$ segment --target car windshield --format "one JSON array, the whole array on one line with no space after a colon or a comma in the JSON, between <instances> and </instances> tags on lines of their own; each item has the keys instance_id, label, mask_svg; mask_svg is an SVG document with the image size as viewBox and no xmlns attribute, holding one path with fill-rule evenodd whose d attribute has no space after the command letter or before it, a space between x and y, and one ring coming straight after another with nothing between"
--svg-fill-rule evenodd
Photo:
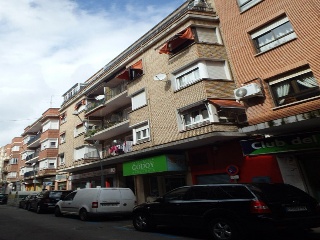
<instances>
[{"instance_id":1,"label":"car windshield","mask_svg":"<svg viewBox=\"0 0 320 240\"><path fill-rule=\"evenodd\" d=\"M49 197L52 198L56 199L60 199L60 198L62 194L62 192L50 192Z\"/></svg>"}]
</instances>

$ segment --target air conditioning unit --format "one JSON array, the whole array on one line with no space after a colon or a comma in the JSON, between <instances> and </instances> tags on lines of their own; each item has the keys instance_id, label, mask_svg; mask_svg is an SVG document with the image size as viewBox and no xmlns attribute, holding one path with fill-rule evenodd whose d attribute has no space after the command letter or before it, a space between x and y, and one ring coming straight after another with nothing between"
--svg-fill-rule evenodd
<instances>
[{"instance_id":1,"label":"air conditioning unit","mask_svg":"<svg viewBox=\"0 0 320 240\"><path fill-rule=\"evenodd\" d=\"M236 99L237 100L241 100L254 97L257 96L263 96L261 88L259 84L255 83L252 83L241 87L234 90L234 95Z\"/></svg>"}]
</instances>

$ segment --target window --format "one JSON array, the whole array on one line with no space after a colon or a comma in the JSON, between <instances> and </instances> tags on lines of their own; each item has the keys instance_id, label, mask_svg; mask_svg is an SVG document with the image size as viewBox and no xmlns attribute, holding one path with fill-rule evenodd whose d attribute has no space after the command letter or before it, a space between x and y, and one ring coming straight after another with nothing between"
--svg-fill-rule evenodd
<instances>
[{"instance_id":1,"label":"window","mask_svg":"<svg viewBox=\"0 0 320 240\"><path fill-rule=\"evenodd\" d=\"M60 144L67 142L66 141L66 133L62 133L60 136Z\"/></svg>"},{"instance_id":2,"label":"window","mask_svg":"<svg viewBox=\"0 0 320 240\"><path fill-rule=\"evenodd\" d=\"M131 97L132 105L132 110L134 110L146 105L147 104L146 99L146 93L144 90L136 94Z\"/></svg>"},{"instance_id":3,"label":"window","mask_svg":"<svg viewBox=\"0 0 320 240\"><path fill-rule=\"evenodd\" d=\"M42 132L44 132L50 129L59 129L59 120L50 120L48 121L44 124L42 128Z\"/></svg>"},{"instance_id":4,"label":"window","mask_svg":"<svg viewBox=\"0 0 320 240\"><path fill-rule=\"evenodd\" d=\"M17 176L17 172L9 172L7 176L9 178L16 178Z\"/></svg>"},{"instance_id":5,"label":"window","mask_svg":"<svg viewBox=\"0 0 320 240\"><path fill-rule=\"evenodd\" d=\"M209 114L207 106L206 106L203 104L179 113L182 121L182 129L184 130L193 129L191 128L202 126L210 122Z\"/></svg>"},{"instance_id":6,"label":"window","mask_svg":"<svg viewBox=\"0 0 320 240\"><path fill-rule=\"evenodd\" d=\"M47 140L41 143L41 151L46 149L49 148L57 148L57 143L58 139L47 139Z\"/></svg>"},{"instance_id":7,"label":"window","mask_svg":"<svg viewBox=\"0 0 320 240\"><path fill-rule=\"evenodd\" d=\"M263 0L236 0L238 1L238 5L240 9L241 12L246 10L254 6Z\"/></svg>"},{"instance_id":8,"label":"window","mask_svg":"<svg viewBox=\"0 0 320 240\"><path fill-rule=\"evenodd\" d=\"M11 158L9 162L9 164L18 164L18 158Z\"/></svg>"},{"instance_id":9,"label":"window","mask_svg":"<svg viewBox=\"0 0 320 240\"><path fill-rule=\"evenodd\" d=\"M188 28L180 32L175 35L170 39L160 48L159 53L162 54L175 54L191 45L193 42L194 44L194 36L191 28Z\"/></svg>"},{"instance_id":10,"label":"window","mask_svg":"<svg viewBox=\"0 0 320 240\"><path fill-rule=\"evenodd\" d=\"M18 146L13 146L11 150L14 151L19 151L20 147Z\"/></svg>"},{"instance_id":11,"label":"window","mask_svg":"<svg viewBox=\"0 0 320 240\"><path fill-rule=\"evenodd\" d=\"M225 61L205 61L203 60L191 65L187 66L182 70L177 71L173 73L175 80L173 83L174 90L178 90L186 87L203 79L210 80L230 80L231 76L229 70Z\"/></svg>"},{"instance_id":12,"label":"window","mask_svg":"<svg viewBox=\"0 0 320 240\"><path fill-rule=\"evenodd\" d=\"M306 99L320 95L319 85L317 80L314 76L310 69L304 69L306 70L292 72L290 74L271 81L269 83L274 99L276 105L279 106Z\"/></svg>"},{"instance_id":13,"label":"window","mask_svg":"<svg viewBox=\"0 0 320 240\"><path fill-rule=\"evenodd\" d=\"M60 153L62 154L59 154L58 158L59 164L59 166L62 165L66 164L65 163L65 158L64 153Z\"/></svg>"},{"instance_id":14,"label":"window","mask_svg":"<svg viewBox=\"0 0 320 240\"><path fill-rule=\"evenodd\" d=\"M150 135L149 124L147 121L146 123L139 125L133 129L133 138L134 144L140 143L141 142L148 141L150 139Z\"/></svg>"},{"instance_id":15,"label":"window","mask_svg":"<svg viewBox=\"0 0 320 240\"><path fill-rule=\"evenodd\" d=\"M61 114L60 117L60 124L65 123L67 120L67 113L65 112Z\"/></svg>"},{"instance_id":16,"label":"window","mask_svg":"<svg viewBox=\"0 0 320 240\"><path fill-rule=\"evenodd\" d=\"M184 74L183 74L176 78L177 84L179 89L180 88L181 88L200 79L199 68L196 68L192 70Z\"/></svg>"},{"instance_id":17,"label":"window","mask_svg":"<svg viewBox=\"0 0 320 240\"><path fill-rule=\"evenodd\" d=\"M85 128L83 124L81 124L77 126L76 127L74 130L74 137L76 137L80 135L85 132Z\"/></svg>"},{"instance_id":18,"label":"window","mask_svg":"<svg viewBox=\"0 0 320 240\"><path fill-rule=\"evenodd\" d=\"M221 44L222 42L220 35L217 28L210 28L196 27L195 30L197 34L198 42L201 43L217 43Z\"/></svg>"},{"instance_id":19,"label":"window","mask_svg":"<svg viewBox=\"0 0 320 240\"><path fill-rule=\"evenodd\" d=\"M287 17L284 17L270 24L251 34L251 36L253 40L256 47L258 53L267 51L268 50L285 43L291 40L296 38L296 35L294 31L292 26Z\"/></svg>"}]
</instances>

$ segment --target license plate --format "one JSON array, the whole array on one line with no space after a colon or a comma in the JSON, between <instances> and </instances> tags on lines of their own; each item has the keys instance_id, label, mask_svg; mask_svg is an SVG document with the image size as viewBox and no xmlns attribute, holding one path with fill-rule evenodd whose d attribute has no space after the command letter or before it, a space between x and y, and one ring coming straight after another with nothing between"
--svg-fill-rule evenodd
<instances>
[{"instance_id":1,"label":"license plate","mask_svg":"<svg viewBox=\"0 0 320 240\"><path fill-rule=\"evenodd\" d=\"M305 206L297 206L293 207L286 207L286 211L289 212L294 212L307 211L307 207Z\"/></svg>"}]
</instances>

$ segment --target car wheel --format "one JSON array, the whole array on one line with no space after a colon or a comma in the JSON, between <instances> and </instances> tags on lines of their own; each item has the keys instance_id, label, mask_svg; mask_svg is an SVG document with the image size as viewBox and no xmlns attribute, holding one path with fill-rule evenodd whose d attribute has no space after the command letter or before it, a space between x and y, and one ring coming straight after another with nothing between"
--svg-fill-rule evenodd
<instances>
[{"instance_id":1,"label":"car wheel","mask_svg":"<svg viewBox=\"0 0 320 240\"><path fill-rule=\"evenodd\" d=\"M62 214L59 207L55 207L55 209L54 213L56 217L61 217L62 215Z\"/></svg>"},{"instance_id":2,"label":"car wheel","mask_svg":"<svg viewBox=\"0 0 320 240\"><path fill-rule=\"evenodd\" d=\"M80 220L83 221L87 221L89 219L88 215L88 211L87 213L86 209L81 209L79 213Z\"/></svg>"},{"instance_id":3,"label":"car wheel","mask_svg":"<svg viewBox=\"0 0 320 240\"><path fill-rule=\"evenodd\" d=\"M209 232L213 239L216 240L233 240L238 238L239 237L238 230L235 223L232 221L226 218L217 218L210 222L209 227Z\"/></svg>"},{"instance_id":4,"label":"car wheel","mask_svg":"<svg viewBox=\"0 0 320 240\"><path fill-rule=\"evenodd\" d=\"M152 221L148 215L142 212L138 213L135 213L133 216L133 226L134 226L136 230L141 231L149 231L155 228L155 224Z\"/></svg>"},{"instance_id":5,"label":"car wheel","mask_svg":"<svg viewBox=\"0 0 320 240\"><path fill-rule=\"evenodd\" d=\"M36 212L38 214L42 213L42 210L40 205L37 205Z\"/></svg>"}]
</instances>

